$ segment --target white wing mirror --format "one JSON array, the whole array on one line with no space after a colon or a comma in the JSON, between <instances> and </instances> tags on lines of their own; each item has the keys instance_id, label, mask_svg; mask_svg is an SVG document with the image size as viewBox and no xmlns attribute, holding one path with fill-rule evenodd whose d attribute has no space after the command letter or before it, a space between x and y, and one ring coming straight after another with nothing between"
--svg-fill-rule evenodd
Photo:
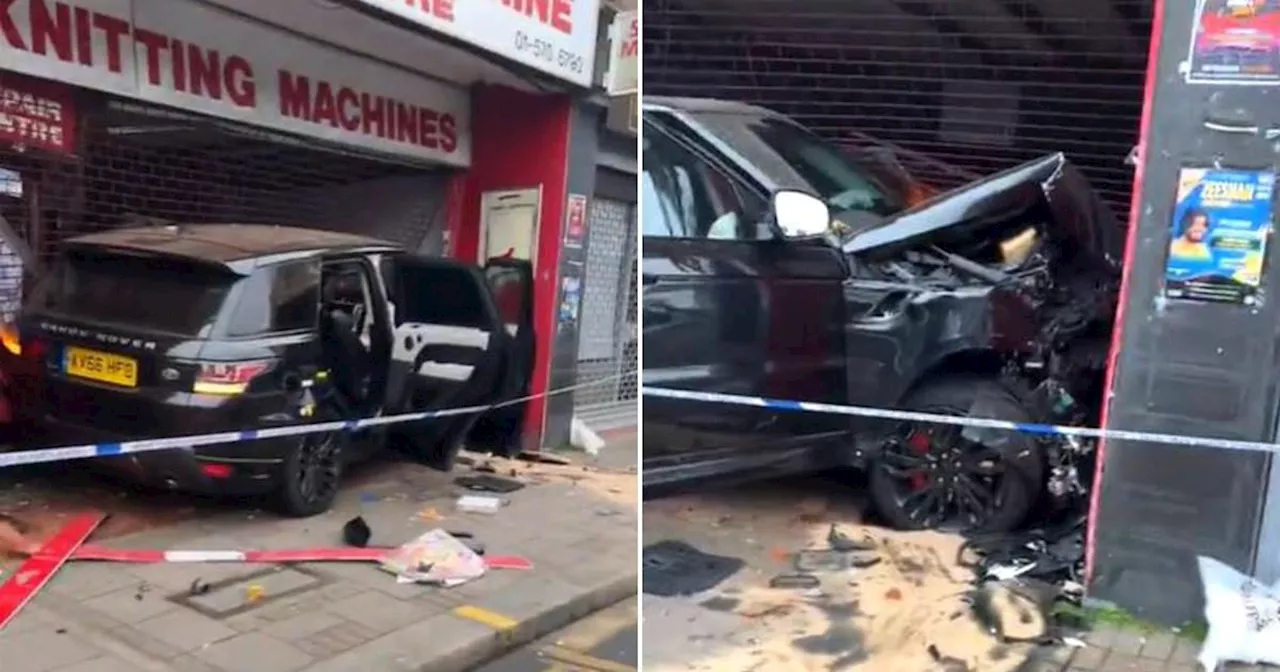
<instances>
[{"instance_id":1,"label":"white wing mirror","mask_svg":"<svg viewBox=\"0 0 1280 672\"><path fill-rule=\"evenodd\" d=\"M830 209L824 201L808 193L794 190L780 190L773 195L772 204L774 219L785 238L807 238L822 235L828 231L831 221Z\"/></svg>"}]
</instances>

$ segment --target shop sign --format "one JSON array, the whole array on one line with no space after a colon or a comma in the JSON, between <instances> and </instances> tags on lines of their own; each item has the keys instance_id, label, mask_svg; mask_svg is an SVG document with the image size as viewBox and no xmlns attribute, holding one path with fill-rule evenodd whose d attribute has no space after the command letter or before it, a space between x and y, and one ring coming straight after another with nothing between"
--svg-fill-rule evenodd
<instances>
[{"instance_id":1,"label":"shop sign","mask_svg":"<svg viewBox=\"0 0 1280 672\"><path fill-rule=\"evenodd\" d=\"M466 91L193 2L165 0L0 0L0 51L5 69L182 109L363 148L465 166L470 163L469 96Z\"/></svg>"},{"instance_id":2,"label":"shop sign","mask_svg":"<svg viewBox=\"0 0 1280 672\"><path fill-rule=\"evenodd\" d=\"M73 96L69 88L55 83L36 80L0 72L0 142L43 149L61 153L74 153L76 118ZM4 181L4 175L0 173L0 184Z\"/></svg>"},{"instance_id":3,"label":"shop sign","mask_svg":"<svg viewBox=\"0 0 1280 672\"><path fill-rule=\"evenodd\" d=\"M611 97L638 93L639 16L638 12L630 11L617 14L610 29L610 45L608 69L605 76L605 87Z\"/></svg>"},{"instance_id":4,"label":"shop sign","mask_svg":"<svg viewBox=\"0 0 1280 672\"><path fill-rule=\"evenodd\" d=\"M426 28L561 79L585 87L592 85L600 2L596 0L360 0L364 5L393 14Z\"/></svg>"}]
</instances>

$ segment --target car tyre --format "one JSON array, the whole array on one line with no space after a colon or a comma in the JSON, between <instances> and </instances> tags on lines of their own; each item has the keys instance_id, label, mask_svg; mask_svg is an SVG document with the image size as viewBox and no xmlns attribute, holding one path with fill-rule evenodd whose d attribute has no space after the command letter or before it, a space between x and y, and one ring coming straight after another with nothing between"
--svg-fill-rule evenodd
<instances>
[{"instance_id":1,"label":"car tyre","mask_svg":"<svg viewBox=\"0 0 1280 672\"><path fill-rule=\"evenodd\" d=\"M293 440L283 462L280 486L276 493L276 507L281 514L291 517L303 518L317 515L330 510L340 490L347 457L350 438L345 431L305 434Z\"/></svg>"},{"instance_id":2,"label":"car tyre","mask_svg":"<svg viewBox=\"0 0 1280 672\"><path fill-rule=\"evenodd\" d=\"M872 505L888 525L898 529L915 530L952 526L966 532L997 533L1012 530L1026 520L1044 487L1046 459L1042 445L1032 435L1008 432L999 447L972 442L960 437L960 427L905 422L901 430L890 439L868 469L868 494ZM976 399L984 400L983 416L1017 422L1031 422L1031 414L1014 394L994 380L981 378L950 378L927 382L909 393L902 406L906 410L947 415L967 416ZM909 479L923 477L928 483L922 487L952 493L939 495L943 500L968 503L985 499L975 496L979 489L989 496L990 506L984 506L986 516L967 517L962 521L920 515L917 503L922 496ZM962 475L939 470L939 460L953 466L965 462ZM903 465L908 460L923 459L928 468L913 471ZM916 438L927 434L927 444L922 449ZM933 478L943 478L942 486Z\"/></svg>"}]
</instances>

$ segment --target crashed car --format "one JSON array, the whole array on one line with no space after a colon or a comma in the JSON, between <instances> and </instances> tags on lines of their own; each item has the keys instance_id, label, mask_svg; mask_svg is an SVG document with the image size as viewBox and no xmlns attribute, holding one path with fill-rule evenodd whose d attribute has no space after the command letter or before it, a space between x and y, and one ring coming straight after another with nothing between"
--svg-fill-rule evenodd
<instances>
[{"instance_id":1,"label":"crashed car","mask_svg":"<svg viewBox=\"0 0 1280 672\"><path fill-rule=\"evenodd\" d=\"M521 397L527 390L532 362L532 272L528 262L506 258L490 260L484 269L449 259L413 255L387 241L341 233L267 225L199 224L119 229L66 240L61 257L35 286L14 324L7 325L3 340L10 390L26 444L60 445L227 432L480 405ZM329 509L347 466L395 442L424 462L447 470L464 440L505 455L517 450L522 409L509 406L490 412L354 431L332 431L103 458L98 464L142 482L174 489L233 496L272 495L286 515L309 516Z\"/></svg>"},{"instance_id":2,"label":"crashed car","mask_svg":"<svg viewBox=\"0 0 1280 672\"><path fill-rule=\"evenodd\" d=\"M1024 422L1071 424L1096 422L1120 276L1121 224L1062 155L1048 156L911 205L911 181L879 164L862 163L784 116L753 106L716 100L647 97L643 109L643 375L644 386ZM869 500L888 524L907 529L1007 530L1021 524L1038 504L1079 497L1091 446L1074 439L992 429L784 410L753 404L713 403L654 394L644 397L644 476L646 496L705 480L758 478L842 466L866 468Z\"/></svg>"}]
</instances>

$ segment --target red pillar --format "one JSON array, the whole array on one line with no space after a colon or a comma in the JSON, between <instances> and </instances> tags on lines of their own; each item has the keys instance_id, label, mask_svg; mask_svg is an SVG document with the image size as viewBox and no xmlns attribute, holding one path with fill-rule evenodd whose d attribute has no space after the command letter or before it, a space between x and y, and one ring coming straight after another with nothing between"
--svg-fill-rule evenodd
<instances>
[{"instance_id":1,"label":"red pillar","mask_svg":"<svg viewBox=\"0 0 1280 672\"><path fill-rule=\"evenodd\" d=\"M505 87L481 85L472 90L472 157L470 170L458 176L450 191L449 215L450 251L455 258L475 262L479 246L481 195L487 191L541 187L534 297L536 352L532 388L535 395L546 391L549 383L551 346L556 330L555 309L565 202L572 103L568 95L528 93ZM545 397L530 402L526 410L524 448L540 449L545 419Z\"/></svg>"}]
</instances>

